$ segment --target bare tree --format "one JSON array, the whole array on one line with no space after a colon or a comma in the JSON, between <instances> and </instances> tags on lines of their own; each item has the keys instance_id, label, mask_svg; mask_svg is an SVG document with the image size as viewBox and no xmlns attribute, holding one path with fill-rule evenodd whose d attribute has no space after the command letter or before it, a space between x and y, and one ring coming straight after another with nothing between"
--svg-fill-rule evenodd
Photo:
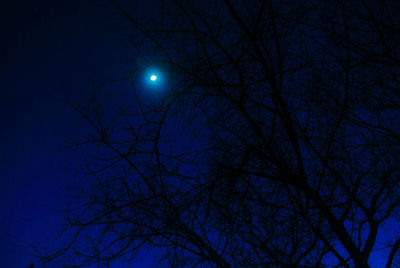
<instances>
[{"instance_id":1,"label":"bare tree","mask_svg":"<svg viewBox=\"0 0 400 268\"><path fill-rule=\"evenodd\" d=\"M102 114L102 99L94 97L89 105L71 104L91 125L94 131L83 143L95 143L102 150L90 161L89 172L97 181L89 193L84 193L81 205L68 213L68 228L61 247L41 256L44 262L59 260L81 265L99 262L109 263L125 258L132 260L141 248L159 248L161 262L172 267L368 267L377 250L381 250L386 268L398 264L400 243L399 216L400 75L400 26L396 1L298 1L272 0L254 1L217 0L213 1L176 1L163 5L159 17L143 22L113 1L113 7L119 11L132 31L130 39L141 62L133 74L137 102L134 106L118 107L118 115ZM163 86L163 97L155 103L139 95L142 67L154 64L164 71L167 78Z\"/></svg>"}]
</instances>

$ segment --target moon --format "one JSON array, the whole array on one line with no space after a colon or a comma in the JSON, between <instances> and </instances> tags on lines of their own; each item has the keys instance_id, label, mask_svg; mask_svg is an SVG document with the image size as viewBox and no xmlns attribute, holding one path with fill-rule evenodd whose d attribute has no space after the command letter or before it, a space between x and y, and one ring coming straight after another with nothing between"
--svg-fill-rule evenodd
<instances>
[{"instance_id":1,"label":"moon","mask_svg":"<svg viewBox=\"0 0 400 268\"><path fill-rule=\"evenodd\" d=\"M157 80L157 76L153 74L153 75L150 76L150 80L152 81L156 81Z\"/></svg>"}]
</instances>

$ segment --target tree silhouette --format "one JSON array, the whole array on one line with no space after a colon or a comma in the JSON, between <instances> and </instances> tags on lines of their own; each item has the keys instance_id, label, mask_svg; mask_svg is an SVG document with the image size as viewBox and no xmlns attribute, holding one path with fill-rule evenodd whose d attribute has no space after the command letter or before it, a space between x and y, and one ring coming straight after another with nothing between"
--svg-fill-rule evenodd
<instances>
[{"instance_id":1,"label":"tree silhouette","mask_svg":"<svg viewBox=\"0 0 400 268\"><path fill-rule=\"evenodd\" d=\"M68 228L61 247L40 254L44 262L57 260L82 265L99 262L107 263L126 258L133 260L141 249L159 249L160 262L173 267L369 267L372 256L380 249L380 260L388 267L393 267L399 260L400 234L397 227L399 223L399 201L400 82L400 28L397 1L299 1L271 0L255 1L174 1L160 9L160 16L143 22L113 1L113 6L120 12L134 33L129 35L141 63L133 73L137 104L129 106L118 106L118 114L104 113L112 107L98 91L86 105L70 103L92 126L93 132L78 144L92 143L99 146L88 167L96 182L90 192L81 194L82 204L67 214ZM139 82L144 66L156 65L165 72L166 79L157 101L146 99L146 94L140 94L142 86Z\"/></svg>"}]
</instances>

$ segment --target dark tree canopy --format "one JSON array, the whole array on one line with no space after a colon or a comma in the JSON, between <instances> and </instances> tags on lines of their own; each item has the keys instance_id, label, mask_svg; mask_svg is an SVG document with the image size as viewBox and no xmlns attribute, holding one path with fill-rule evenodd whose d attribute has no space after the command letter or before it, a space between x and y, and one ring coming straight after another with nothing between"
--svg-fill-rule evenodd
<instances>
[{"instance_id":1,"label":"dark tree canopy","mask_svg":"<svg viewBox=\"0 0 400 268\"><path fill-rule=\"evenodd\" d=\"M98 148L88 167L96 182L88 193L83 193L81 205L68 212L66 235L61 238L62 244L41 255L44 263L55 261L79 265L135 260L135 254L142 249L158 249L161 266L184 267L369 267L377 251L382 264L393 268L400 260L399 202L400 162L400 21L398 1L336 1L250 0L180 1L166 1L157 16L143 19L112 1L113 7L121 13L138 60L132 73L135 95L130 105L110 105L100 92L86 105L74 103L74 107L90 124L93 131L82 143L94 143ZM143 90L144 85L138 82L147 66L156 66L164 72L165 80L157 101L149 100ZM118 113L107 113L113 106Z\"/></svg>"}]
</instances>

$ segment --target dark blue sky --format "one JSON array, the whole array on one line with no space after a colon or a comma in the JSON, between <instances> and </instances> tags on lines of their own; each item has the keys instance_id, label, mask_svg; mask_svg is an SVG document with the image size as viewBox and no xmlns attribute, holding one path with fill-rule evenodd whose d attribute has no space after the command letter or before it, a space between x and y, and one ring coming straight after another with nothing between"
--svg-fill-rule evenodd
<instances>
[{"instance_id":1,"label":"dark blue sky","mask_svg":"<svg viewBox=\"0 0 400 268\"><path fill-rule=\"evenodd\" d=\"M96 73L115 79L122 79L128 76L131 65L124 62L123 57L128 56L135 58L128 43L120 39L121 35L116 33L116 26L120 21L120 17L112 11L106 0L68 1L55 1L45 0L36 2L24 0L20 1L7 1L0 10L0 54L0 121L2 128L0 137L0 268L27 267L34 259L23 254L18 246L18 238L27 241L43 241L54 232L67 200L67 186L74 183L84 183L85 156L80 150L63 149L68 143L68 137L77 136L85 136L85 127L78 122L76 114L72 110L54 97L62 95L62 88L72 96L86 96L93 85L107 84ZM136 14L152 17L157 11L153 0L151 5L145 1L133 1ZM129 96L129 81L123 81L108 86L108 90L114 90L116 96L120 95ZM376 268L381 265L378 251L371 262ZM386 229L391 230L390 222Z\"/></svg>"},{"instance_id":2,"label":"dark blue sky","mask_svg":"<svg viewBox=\"0 0 400 268\"><path fill-rule=\"evenodd\" d=\"M85 130L77 123L76 116L67 106L56 100L55 96L60 96L62 86L72 96L85 95L92 85L100 83L100 79L95 77L95 72L115 78L123 78L128 72L130 66L122 64L119 57L129 50L123 41L118 41L112 26L118 24L118 19L103 0L77 1L28 1L7 1L0 11L1 26L0 97L0 120L2 127L0 153L0 267L27 267L32 259L21 254L13 244L16 237L29 241L33 239L38 240L49 234L65 202L66 186L81 176L84 162L80 152L73 150L61 150L67 143L66 137L74 136ZM127 82L112 85L113 90L126 90Z\"/></svg>"}]
</instances>

